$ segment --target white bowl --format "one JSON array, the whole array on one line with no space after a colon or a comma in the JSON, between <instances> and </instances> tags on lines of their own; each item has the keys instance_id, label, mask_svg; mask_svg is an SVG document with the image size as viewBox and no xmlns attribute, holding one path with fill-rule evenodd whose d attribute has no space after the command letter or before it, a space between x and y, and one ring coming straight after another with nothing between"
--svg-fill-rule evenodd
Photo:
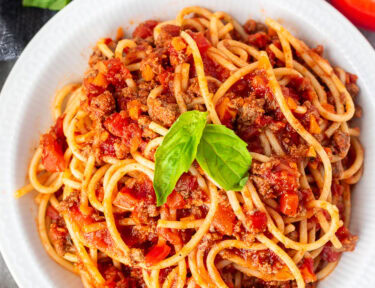
<instances>
[{"instance_id":1,"label":"white bowl","mask_svg":"<svg viewBox=\"0 0 375 288\"><path fill-rule=\"evenodd\" d=\"M309 45L323 44L326 49L326 55L330 61L359 76L360 100L364 114L361 122L362 134L361 139L366 149L365 172L362 179L353 191L353 210L351 230L360 236L355 252L345 254L333 274L323 281L320 287L338 287L342 288L363 287L375 287L375 135L374 131L375 119L375 103L373 95L375 88L375 52L354 26L324 1L254 0L231 1L227 0L188 0L184 1L172 0L149 1L145 0L79 0L70 4L45 25L29 44L14 67L2 91L0 110L0 187L0 247L7 264L20 288L33 287L80 287L80 278L65 271L49 258L43 249L38 236L36 226L36 207L31 194L18 200L13 198L13 192L25 183L28 164L33 150L39 141L39 135L52 124L50 109L54 92L68 82L80 80L86 68L91 49L100 37L114 36L117 27L122 26L129 32L134 25L145 19L172 19L181 8L191 5L199 5L215 10L226 11L242 22L251 17L262 21L267 15L280 20L284 25L300 38L307 41Z\"/></svg>"}]
</instances>

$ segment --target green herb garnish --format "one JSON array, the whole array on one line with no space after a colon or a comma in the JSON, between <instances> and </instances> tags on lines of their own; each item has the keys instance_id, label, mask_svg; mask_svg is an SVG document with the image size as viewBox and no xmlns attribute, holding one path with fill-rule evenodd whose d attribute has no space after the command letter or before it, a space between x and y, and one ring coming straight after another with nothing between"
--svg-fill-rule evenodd
<instances>
[{"instance_id":1,"label":"green herb garnish","mask_svg":"<svg viewBox=\"0 0 375 288\"><path fill-rule=\"evenodd\" d=\"M207 118L207 112L190 111L182 114L172 126L161 144L158 148L155 155L155 173L153 186L156 194L157 204L159 206L165 203L168 197L172 192L178 180L183 173L188 171L195 158L203 170L223 189L237 191L241 190L246 183L248 176L248 171L252 162L252 158L247 149L247 144L242 140L231 130L222 125L206 124Z\"/></svg>"},{"instance_id":2,"label":"green herb garnish","mask_svg":"<svg viewBox=\"0 0 375 288\"><path fill-rule=\"evenodd\" d=\"M23 0L22 5L28 7L35 7L53 10L60 10L66 6L71 0Z\"/></svg>"}]
</instances>

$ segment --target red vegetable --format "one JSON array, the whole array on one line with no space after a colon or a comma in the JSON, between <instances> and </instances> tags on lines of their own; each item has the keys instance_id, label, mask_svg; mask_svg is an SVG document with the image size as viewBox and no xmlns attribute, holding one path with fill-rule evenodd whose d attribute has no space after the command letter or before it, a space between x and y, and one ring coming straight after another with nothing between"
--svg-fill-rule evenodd
<instances>
[{"instance_id":1,"label":"red vegetable","mask_svg":"<svg viewBox=\"0 0 375 288\"><path fill-rule=\"evenodd\" d=\"M226 235L232 235L236 217L231 207L229 206L225 206L219 203L218 207L213 220L212 224L218 232L219 232Z\"/></svg>"},{"instance_id":2,"label":"red vegetable","mask_svg":"<svg viewBox=\"0 0 375 288\"><path fill-rule=\"evenodd\" d=\"M173 190L171 194L167 197L167 201L166 203L169 208L176 209L182 209L185 205L186 203L184 199L180 193L175 190Z\"/></svg>"},{"instance_id":3,"label":"red vegetable","mask_svg":"<svg viewBox=\"0 0 375 288\"><path fill-rule=\"evenodd\" d=\"M138 25L135 29L132 35L134 39L138 37L144 39L153 35L153 30L158 23L157 21L153 20L148 20Z\"/></svg>"},{"instance_id":4,"label":"red vegetable","mask_svg":"<svg viewBox=\"0 0 375 288\"><path fill-rule=\"evenodd\" d=\"M151 249L147 254L145 257L145 261L146 265L151 266L156 264L167 257L170 252L171 248L168 245L159 243L152 248Z\"/></svg>"},{"instance_id":5,"label":"red vegetable","mask_svg":"<svg viewBox=\"0 0 375 288\"><path fill-rule=\"evenodd\" d=\"M323 247L322 255L322 259L328 262L334 262L338 260L340 256L341 253L339 252L334 251L334 248L330 245L326 244L324 248Z\"/></svg>"},{"instance_id":6,"label":"red vegetable","mask_svg":"<svg viewBox=\"0 0 375 288\"><path fill-rule=\"evenodd\" d=\"M126 115L126 113L114 113L105 120L104 125L105 127L112 135L123 138L130 147L132 151L136 150L141 142L141 130L137 123Z\"/></svg>"},{"instance_id":7,"label":"red vegetable","mask_svg":"<svg viewBox=\"0 0 375 288\"><path fill-rule=\"evenodd\" d=\"M163 238L171 243L171 244L176 245L182 244L182 242L181 238L178 233L179 232L172 231L172 229L164 228L158 228L158 234Z\"/></svg>"},{"instance_id":8,"label":"red vegetable","mask_svg":"<svg viewBox=\"0 0 375 288\"><path fill-rule=\"evenodd\" d=\"M210 42L207 40L203 34L204 33L197 33L189 32L190 35L196 43L201 54L204 54L211 46Z\"/></svg>"},{"instance_id":9,"label":"red vegetable","mask_svg":"<svg viewBox=\"0 0 375 288\"><path fill-rule=\"evenodd\" d=\"M331 0L332 5L334 6L347 17L355 24L363 27L368 29L375 30L375 2L371 0Z\"/></svg>"},{"instance_id":10,"label":"red vegetable","mask_svg":"<svg viewBox=\"0 0 375 288\"><path fill-rule=\"evenodd\" d=\"M255 211L254 213L246 215L249 222L249 226L255 231L253 232L263 232L266 230L267 222L267 217L265 213L261 211Z\"/></svg>"},{"instance_id":11,"label":"red vegetable","mask_svg":"<svg viewBox=\"0 0 375 288\"><path fill-rule=\"evenodd\" d=\"M123 187L117 195L113 202L114 205L127 209L131 208L137 205L140 201L140 199L137 199L133 192L133 190L126 187Z\"/></svg>"},{"instance_id":12,"label":"red vegetable","mask_svg":"<svg viewBox=\"0 0 375 288\"><path fill-rule=\"evenodd\" d=\"M52 220L56 220L59 219L60 216L59 213L53 206L49 205L46 212L47 216L49 216Z\"/></svg>"},{"instance_id":13,"label":"red vegetable","mask_svg":"<svg viewBox=\"0 0 375 288\"><path fill-rule=\"evenodd\" d=\"M284 214L289 216L293 216L297 213L298 205L299 201L298 196L296 193L285 193L280 196L279 204L280 202L280 211Z\"/></svg>"},{"instance_id":14,"label":"red vegetable","mask_svg":"<svg viewBox=\"0 0 375 288\"><path fill-rule=\"evenodd\" d=\"M61 172L65 170L66 166L63 149L63 143L61 143L53 132L45 134L41 137L42 155L42 163L47 171L54 172Z\"/></svg>"},{"instance_id":15,"label":"red vegetable","mask_svg":"<svg viewBox=\"0 0 375 288\"><path fill-rule=\"evenodd\" d=\"M300 269L302 275L306 283L308 283L313 282L317 280L316 274L314 272L314 262L312 258L305 258L302 264L299 269Z\"/></svg>"}]
</instances>

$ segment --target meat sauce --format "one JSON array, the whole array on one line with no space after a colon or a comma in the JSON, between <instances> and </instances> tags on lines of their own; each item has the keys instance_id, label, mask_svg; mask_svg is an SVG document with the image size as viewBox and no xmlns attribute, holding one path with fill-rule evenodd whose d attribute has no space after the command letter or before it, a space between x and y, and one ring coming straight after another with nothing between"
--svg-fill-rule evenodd
<instances>
[{"instance_id":1,"label":"meat sauce","mask_svg":"<svg viewBox=\"0 0 375 288\"><path fill-rule=\"evenodd\" d=\"M157 21L149 20L140 24L133 32L133 36L146 56L141 60L141 72L130 72L120 59L103 60L97 51L93 54L92 64L83 84L88 100L87 110L100 135L92 145L98 162L107 156L125 159L138 150L142 151L149 140L158 136L146 132L149 122L154 121L170 127L179 116L179 110L171 89L176 65L185 62L190 63L190 77L196 77L196 73L193 58L188 52L187 45L180 36L180 27L173 25L162 26L158 42L152 38ZM235 131L248 145L248 149L253 152L264 153L259 136L267 129L271 129L289 156L275 157L265 164L254 161L249 175L263 200L271 199L277 202L277 211L284 216L294 217L306 212L305 205L314 196L313 192L319 193L318 188L304 189L300 186L300 175L297 164L299 157L305 157L308 148L297 132L287 123L271 91L264 71L258 70L245 76L231 87L215 107L222 124ZM146 265L152 266L173 254L175 245L186 244L195 232L191 229L181 230L157 228L157 221L162 213L170 217L173 210L177 220L188 216L192 220L204 218L207 214L208 195L198 186L198 179L190 173L183 173L163 207L157 207L155 193L152 183L146 176L131 177L118 185L112 206L126 211L115 216L118 229L128 247L141 249ZM267 233L267 215L260 210L245 211L247 232L241 226L226 197L222 192L217 210L208 234L218 240L233 237L244 239L247 233ZM311 83L297 76L282 88L284 96L296 105L305 107L307 112L302 115L294 114L306 129L314 132L322 121L316 109L311 103ZM64 153L67 147L63 129L63 116L56 121L56 125L41 137L42 162L47 171L54 172L63 172L66 168ZM140 271L115 268L112 263L99 261L98 266L105 279L105 288L145 287ZM252 20L243 25L248 36L245 42L257 48L266 50L275 68L279 63L272 51L267 47L271 44L282 47L267 30ZM49 205L46 213L52 221L49 232L51 240L57 251L62 255L72 248L71 239L58 211ZM205 73L223 82L232 74L224 68L209 57L207 52L211 45L203 33L188 31L197 45L203 61ZM286 266L271 250L256 251L233 251L266 273L276 273ZM79 198L63 200L63 206L70 219L82 227L105 221L102 212L93 212L87 215L82 214L79 208ZM116 246L107 228L91 232L79 231L86 243L103 251L116 252ZM333 142L327 144L335 155L344 155L351 145L348 135L336 133L332 139L320 139ZM306 283L317 280L313 267L313 260L305 257L298 266ZM342 226L336 234L342 243L345 251L353 251L357 238ZM334 249L328 242L322 251L322 259L327 262L337 261L342 252ZM147 100L150 91L159 85L163 87L162 94L151 105ZM129 217L141 225L119 227L120 219ZM341 186L335 181L332 186L334 198L342 198ZM356 94L355 77L349 74L346 85ZM142 79L137 91L128 86L129 79L136 81ZM193 80L187 90L199 94ZM160 275L165 278L170 270L162 268ZM103 200L103 190L97 189L97 198ZM137 50L126 49L130 56L141 51ZM108 46L114 42L109 38ZM317 159L315 165L321 165Z\"/></svg>"}]
</instances>

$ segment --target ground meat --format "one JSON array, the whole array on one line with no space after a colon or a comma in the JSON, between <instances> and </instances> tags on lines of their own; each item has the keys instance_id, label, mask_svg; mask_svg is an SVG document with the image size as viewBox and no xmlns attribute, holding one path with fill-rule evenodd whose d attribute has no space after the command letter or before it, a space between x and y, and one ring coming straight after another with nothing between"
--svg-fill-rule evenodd
<instances>
[{"instance_id":1,"label":"ground meat","mask_svg":"<svg viewBox=\"0 0 375 288\"><path fill-rule=\"evenodd\" d=\"M71 242L70 237L68 233L68 230L64 227L59 227L57 224L53 223L50 226L49 233L49 237L58 255L63 256L67 251L67 246L68 242Z\"/></svg>"},{"instance_id":2,"label":"ground meat","mask_svg":"<svg viewBox=\"0 0 375 288\"><path fill-rule=\"evenodd\" d=\"M297 165L292 159L286 158L274 158L268 162L262 163L253 163L251 170L252 174L251 178L255 183L261 195L265 198L274 198L284 193L296 193L299 187L299 178L300 174L298 171Z\"/></svg>"},{"instance_id":3,"label":"ground meat","mask_svg":"<svg viewBox=\"0 0 375 288\"><path fill-rule=\"evenodd\" d=\"M149 225L150 225L149 220L150 222L150 217L156 217L160 215L160 212L157 206L156 205L144 202L143 202L137 206L134 211L133 216L134 217L141 223L143 223Z\"/></svg>"},{"instance_id":4,"label":"ground meat","mask_svg":"<svg viewBox=\"0 0 375 288\"><path fill-rule=\"evenodd\" d=\"M180 30L181 30L179 26L168 24L161 26L160 33L157 38L156 41L156 45L162 47L167 47L174 36L175 37L176 37L180 35Z\"/></svg>"},{"instance_id":5,"label":"ground meat","mask_svg":"<svg viewBox=\"0 0 375 288\"><path fill-rule=\"evenodd\" d=\"M231 255L238 255L246 261L251 263L257 267L262 273L269 274L277 273L281 269L285 266L284 265L276 254L269 250L261 250L257 251L245 250L236 250L229 251L231 250L225 250L221 253L224 258L231 257Z\"/></svg>"},{"instance_id":6,"label":"ground meat","mask_svg":"<svg viewBox=\"0 0 375 288\"><path fill-rule=\"evenodd\" d=\"M141 115L138 120L138 124L140 127L142 131L142 138L150 139L150 140L155 138L159 136L160 135L148 128L151 121L150 117L149 116Z\"/></svg>"},{"instance_id":7,"label":"ground meat","mask_svg":"<svg viewBox=\"0 0 375 288\"><path fill-rule=\"evenodd\" d=\"M166 48L155 48L153 52L149 54L141 61L140 70L142 71L147 68L146 67L147 65L152 68L151 69L154 74L158 75L164 72L166 67L167 68L169 64L169 60L167 55Z\"/></svg>"},{"instance_id":8,"label":"ground meat","mask_svg":"<svg viewBox=\"0 0 375 288\"><path fill-rule=\"evenodd\" d=\"M95 119L101 119L105 116L107 116L111 114L115 109L116 108L116 104L114 98L110 92L109 91L105 91L105 92L96 97L92 98L92 99L88 108L91 113L92 118Z\"/></svg>"},{"instance_id":9,"label":"ground meat","mask_svg":"<svg viewBox=\"0 0 375 288\"><path fill-rule=\"evenodd\" d=\"M344 132L341 130L336 130L332 138L333 142L333 144L332 146L334 154L338 155L340 157L345 157L347 154L349 150L350 146L350 138L349 134Z\"/></svg>"},{"instance_id":10,"label":"ground meat","mask_svg":"<svg viewBox=\"0 0 375 288\"><path fill-rule=\"evenodd\" d=\"M189 205L187 206L194 205L199 206L203 204L203 203L207 198L207 196L205 192L199 189L198 182L196 177L188 173L183 173L176 184L175 189L176 192L180 193L181 196L187 201Z\"/></svg>"},{"instance_id":11,"label":"ground meat","mask_svg":"<svg viewBox=\"0 0 375 288\"><path fill-rule=\"evenodd\" d=\"M164 126L169 127L174 123L177 118L179 114L179 109L177 104L175 103L171 103L170 99L167 99L171 97L169 97L164 95L160 95L160 96L154 99L149 99L148 102L148 112L152 120L156 122L160 123Z\"/></svg>"},{"instance_id":12,"label":"ground meat","mask_svg":"<svg viewBox=\"0 0 375 288\"><path fill-rule=\"evenodd\" d=\"M245 30L248 34L252 34L258 32L267 32L267 26L264 24L260 22L256 22L255 20L250 19L248 20L247 20L243 26Z\"/></svg>"},{"instance_id":13,"label":"ground meat","mask_svg":"<svg viewBox=\"0 0 375 288\"><path fill-rule=\"evenodd\" d=\"M332 175L334 179L340 179L344 170L343 166L341 161L337 161L337 162L332 163Z\"/></svg>"},{"instance_id":14,"label":"ground meat","mask_svg":"<svg viewBox=\"0 0 375 288\"><path fill-rule=\"evenodd\" d=\"M118 107L120 111L123 110L127 110L127 103L131 101L136 99L140 101L142 104L146 104L146 98L142 97L138 97L138 93L137 93L136 89L130 87L126 87L122 89L120 93L116 93L115 96L117 104Z\"/></svg>"},{"instance_id":15,"label":"ground meat","mask_svg":"<svg viewBox=\"0 0 375 288\"><path fill-rule=\"evenodd\" d=\"M90 57L89 62L90 67L92 67L99 62L106 59L106 58L102 53L96 46L93 50L93 52Z\"/></svg>"},{"instance_id":16,"label":"ground meat","mask_svg":"<svg viewBox=\"0 0 375 288\"><path fill-rule=\"evenodd\" d=\"M97 163L102 163L103 156L118 157L118 159L122 159L126 158L130 151L129 147L121 138L113 136L109 132L102 128L100 133L96 134L93 142L92 147Z\"/></svg>"},{"instance_id":17,"label":"ground meat","mask_svg":"<svg viewBox=\"0 0 375 288\"><path fill-rule=\"evenodd\" d=\"M354 83L348 83L347 85L346 83L346 88L351 96L353 97L351 98L355 98L358 95L359 91L360 91L358 86Z\"/></svg>"},{"instance_id":18,"label":"ground meat","mask_svg":"<svg viewBox=\"0 0 375 288\"><path fill-rule=\"evenodd\" d=\"M157 83L155 81L151 81L149 82L142 82L138 84L138 97L137 99L143 104L147 104L147 99L150 92L153 89L157 86Z\"/></svg>"},{"instance_id":19,"label":"ground meat","mask_svg":"<svg viewBox=\"0 0 375 288\"><path fill-rule=\"evenodd\" d=\"M130 251L130 255L129 259L133 262L129 264L132 266L138 265L136 264L143 262L144 262L144 254L142 250L137 248L131 248Z\"/></svg>"},{"instance_id":20,"label":"ground meat","mask_svg":"<svg viewBox=\"0 0 375 288\"><path fill-rule=\"evenodd\" d=\"M361 118L363 113L362 107L358 105L356 105L355 108L355 112L354 117L359 118Z\"/></svg>"},{"instance_id":21,"label":"ground meat","mask_svg":"<svg viewBox=\"0 0 375 288\"><path fill-rule=\"evenodd\" d=\"M249 35L246 41L249 44L256 47L256 48L264 50L270 42L271 40L269 36L266 32L259 32Z\"/></svg>"},{"instance_id":22,"label":"ground meat","mask_svg":"<svg viewBox=\"0 0 375 288\"><path fill-rule=\"evenodd\" d=\"M236 98L231 102L234 102L238 110L238 122L245 125L252 125L255 121L258 117L259 118L264 115L265 112L263 108L265 101L264 99L253 99L249 97L244 99L240 98Z\"/></svg>"},{"instance_id":23,"label":"ground meat","mask_svg":"<svg viewBox=\"0 0 375 288\"><path fill-rule=\"evenodd\" d=\"M197 78L193 78L190 82L190 86L189 84L187 91L186 92L187 96L193 99L197 97L201 97L198 79ZM216 85L211 81L208 81L208 89L210 93L215 93L217 89Z\"/></svg>"},{"instance_id":24,"label":"ground meat","mask_svg":"<svg viewBox=\"0 0 375 288\"><path fill-rule=\"evenodd\" d=\"M304 144L294 145L296 144L291 144L290 141L286 141L287 139L289 140L289 138L284 138L282 142L284 150L285 151L290 155L291 155L296 158L305 157L307 154L309 148L308 145Z\"/></svg>"},{"instance_id":25,"label":"ground meat","mask_svg":"<svg viewBox=\"0 0 375 288\"><path fill-rule=\"evenodd\" d=\"M60 202L59 206L59 210L61 213L69 211L69 209L78 204L79 202L79 192L75 191L71 193L67 198Z\"/></svg>"}]
</instances>

